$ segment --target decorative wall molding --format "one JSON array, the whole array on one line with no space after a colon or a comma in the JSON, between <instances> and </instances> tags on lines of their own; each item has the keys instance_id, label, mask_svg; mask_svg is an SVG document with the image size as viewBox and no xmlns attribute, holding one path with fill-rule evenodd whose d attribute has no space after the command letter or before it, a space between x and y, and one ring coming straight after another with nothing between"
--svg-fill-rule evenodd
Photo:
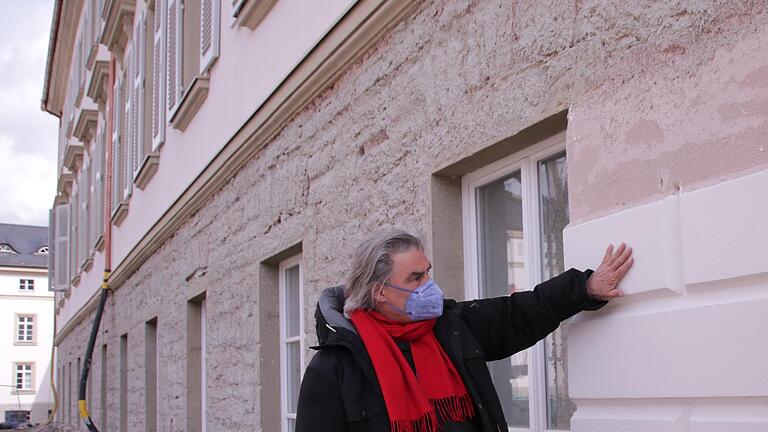
<instances>
[{"instance_id":1,"label":"decorative wall molding","mask_svg":"<svg viewBox=\"0 0 768 432\"><path fill-rule=\"evenodd\" d=\"M207 97L209 88L209 77L205 76L198 76L193 79L189 89L186 90L178 106L170 120L170 123L173 128L184 131L200 108Z\"/></svg>"}]
</instances>

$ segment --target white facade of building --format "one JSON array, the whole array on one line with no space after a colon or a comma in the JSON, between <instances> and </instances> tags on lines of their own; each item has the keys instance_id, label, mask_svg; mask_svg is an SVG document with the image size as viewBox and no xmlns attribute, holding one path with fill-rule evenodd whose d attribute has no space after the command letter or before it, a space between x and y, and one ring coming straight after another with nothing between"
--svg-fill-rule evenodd
<instances>
[{"instance_id":1,"label":"white facade of building","mask_svg":"<svg viewBox=\"0 0 768 432\"><path fill-rule=\"evenodd\" d=\"M0 256L0 360L0 419L4 419L5 410L21 410L30 412L30 422L41 423L47 420L49 412L53 407L53 396L51 386L51 359L54 325L54 295L48 288L47 268L6 265L1 262L9 253L0 252L6 256ZM4 234L9 225L3 225Z\"/></svg>"}]
</instances>

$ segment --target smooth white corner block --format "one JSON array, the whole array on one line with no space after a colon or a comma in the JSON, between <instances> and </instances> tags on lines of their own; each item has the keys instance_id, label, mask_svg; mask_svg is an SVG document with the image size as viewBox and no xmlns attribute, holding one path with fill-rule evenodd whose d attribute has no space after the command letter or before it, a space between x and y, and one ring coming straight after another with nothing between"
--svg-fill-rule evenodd
<instances>
[{"instance_id":1,"label":"smooth white corner block","mask_svg":"<svg viewBox=\"0 0 768 432\"><path fill-rule=\"evenodd\" d=\"M623 241L633 248L634 265L620 285L625 294L630 294L658 290L670 290L681 293L684 289L682 279L679 203L679 196L672 196L655 202L639 206L580 224L567 227L564 231L565 268L595 269L599 266L607 246L612 243L616 247Z\"/></svg>"},{"instance_id":2,"label":"smooth white corner block","mask_svg":"<svg viewBox=\"0 0 768 432\"><path fill-rule=\"evenodd\" d=\"M768 170L760 172L682 195L680 205L682 225L682 247L685 253L683 260L684 278L686 285L713 281L768 272Z\"/></svg>"}]
</instances>

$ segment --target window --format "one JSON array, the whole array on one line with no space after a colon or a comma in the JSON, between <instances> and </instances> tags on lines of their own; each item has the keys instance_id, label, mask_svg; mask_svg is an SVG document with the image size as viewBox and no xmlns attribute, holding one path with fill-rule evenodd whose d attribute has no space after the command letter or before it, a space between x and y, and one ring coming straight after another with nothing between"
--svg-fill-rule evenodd
<instances>
[{"instance_id":1,"label":"window","mask_svg":"<svg viewBox=\"0 0 768 432\"><path fill-rule=\"evenodd\" d=\"M303 313L303 289L301 267L301 256L297 255L280 263L279 268L279 287L280 297L279 301L280 331L280 360L281 382L281 431L286 432L291 432L295 430L295 423L300 385L303 373L304 357L304 341L303 330L304 326Z\"/></svg>"},{"instance_id":2,"label":"window","mask_svg":"<svg viewBox=\"0 0 768 432\"><path fill-rule=\"evenodd\" d=\"M119 432L128 432L128 334L124 334L120 336L119 351Z\"/></svg>"},{"instance_id":3,"label":"window","mask_svg":"<svg viewBox=\"0 0 768 432\"><path fill-rule=\"evenodd\" d=\"M465 233L465 273L468 298L500 296L532 289L538 283L564 271L562 232L568 222L567 170L564 137L561 133L527 149L467 175L462 180ZM575 406L568 397L565 335L559 329L529 350L515 354L511 358L489 363L489 368L511 430L521 431L568 430Z\"/></svg>"},{"instance_id":4,"label":"window","mask_svg":"<svg viewBox=\"0 0 768 432\"><path fill-rule=\"evenodd\" d=\"M33 344L35 341L35 336L34 325L35 315L17 315L17 329L15 342L23 344Z\"/></svg>"},{"instance_id":5,"label":"window","mask_svg":"<svg viewBox=\"0 0 768 432\"><path fill-rule=\"evenodd\" d=\"M36 254L41 255L47 255L49 252L49 247L47 246L42 246L37 250Z\"/></svg>"},{"instance_id":6,"label":"window","mask_svg":"<svg viewBox=\"0 0 768 432\"><path fill-rule=\"evenodd\" d=\"M16 252L10 245L6 244L0 244L0 253L16 253Z\"/></svg>"},{"instance_id":7,"label":"window","mask_svg":"<svg viewBox=\"0 0 768 432\"><path fill-rule=\"evenodd\" d=\"M16 363L15 368L15 384L18 391L22 391L27 392L33 391L33 363Z\"/></svg>"},{"instance_id":8,"label":"window","mask_svg":"<svg viewBox=\"0 0 768 432\"><path fill-rule=\"evenodd\" d=\"M19 287L20 291L34 291L34 280L32 279L20 279Z\"/></svg>"},{"instance_id":9,"label":"window","mask_svg":"<svg viewBox=\"0 0 768 432\"><path fill-rule=\"evenodd\" d=\"M207 427L206 378L206 306L205 292L188 301L187 309L187 365L186 369L187 375L187 430L191 430L205 432Z\"/></svg>"},{"instance_id":10,"label":"window","mask_svg":"<svg viewBox=\"0 0 768 432\"><path fill-rule=\"evenodd\" d=\"M166 106L168 117L174 127L183 131L206 97L208 90L208 74L219 53L220 0L204 0L196 2L179 0L167 0L166 41L166 75L167 91Z\"/></svg>"},{"instance_id":11,"label":"window","mask_svg":"<svg viewBox=\"0 0 768 432\"><path fill-rule=\"evenodd\" d=\"M145 430L148 432L157 432L157 407L158 396L157 377L157 318L153 318L145 323L145 356L144 360L145 368Z\"/></svg>"}]
</instances>

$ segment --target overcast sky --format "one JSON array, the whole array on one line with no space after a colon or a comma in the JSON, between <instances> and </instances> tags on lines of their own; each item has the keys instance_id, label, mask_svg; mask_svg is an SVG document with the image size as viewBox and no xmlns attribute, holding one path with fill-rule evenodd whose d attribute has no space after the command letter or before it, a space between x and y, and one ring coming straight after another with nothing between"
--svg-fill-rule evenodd
<instances>
[{"instance_id":1,"label":"overcast sky","mask_svg":"<svg viewBox=\"0 0 768 432\"><path fill-rule=\"evenodd\" d=\"M55 195L58 119L40 109L53 6L53 0L0 0L0 223L48 225L48 210L52 204Z\"/></svg>"}]
</instances>

